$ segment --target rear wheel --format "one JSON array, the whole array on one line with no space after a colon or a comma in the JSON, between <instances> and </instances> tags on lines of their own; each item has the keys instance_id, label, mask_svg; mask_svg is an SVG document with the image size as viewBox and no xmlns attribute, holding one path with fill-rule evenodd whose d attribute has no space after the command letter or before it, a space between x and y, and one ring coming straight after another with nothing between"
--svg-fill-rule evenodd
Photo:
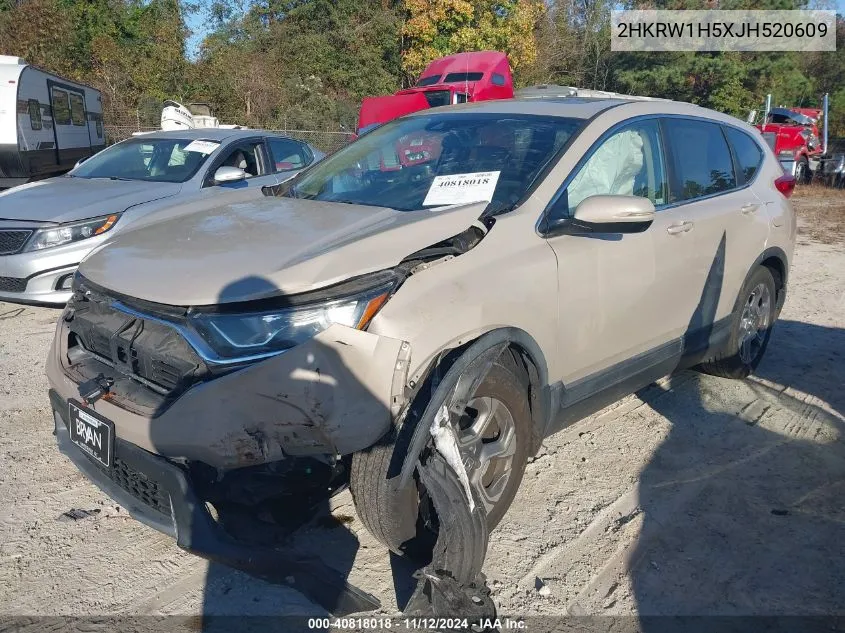
<instances>
[{"instance_id":1,"label":"rear wheel","mask_svg":"<svg viewBox=\"0 0 845 633\"><path fill-rule=\"evenodd\" d=\"M744 378L751 374L762 359L768 344L772 327L776 316L776 287L772 273L766 268L761 266L755 269L742 288L739 300L732 319L730 337L724 349L711 361L702 364L698 367L706 373L722 377L739 379Z\"/></svg>"},{"instance_id":2,"label":"rear wheel","mask_svg":"<svg viewBox=\"0 0 845 633\"><path fill-rule=\"evenodd\" d=\"M464 413L452 428L474 497L481 502L489 531L501 521L516 494L526 467L531 439L531 419L526 385L517 377L512 369L496 362L469 400ZM388 441L353 455L350 486L359 517L370 532L392 551L423 560L437 538L439 521L423 486L417 481L414 490L399 492L392 487L389 476L391 464L403 463L409 447L407 443ZM398 534L398 513L408 511L407 494L417 495L411 507L419 507L416 537L403 541ZM416 424L429 428L437 411L450 395L438 388L431 397L423 415Z\"/></svg>"}]
</instances>

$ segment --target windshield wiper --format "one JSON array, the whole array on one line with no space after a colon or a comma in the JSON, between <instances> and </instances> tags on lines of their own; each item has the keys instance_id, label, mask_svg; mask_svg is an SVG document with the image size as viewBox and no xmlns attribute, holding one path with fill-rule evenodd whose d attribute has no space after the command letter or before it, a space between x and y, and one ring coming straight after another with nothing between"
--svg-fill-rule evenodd
<instances>
[{"instance_id":1,"label":"windshield wiper","mask_svg":"<svg viewBox=\"0 0 845 633\"><path fill-rule=\"evenodd\" d=\"M123 177L113 176L109 176L108 178L109 180L118 181L133 181L134 179Z\"/></svg>"}]
</instances>

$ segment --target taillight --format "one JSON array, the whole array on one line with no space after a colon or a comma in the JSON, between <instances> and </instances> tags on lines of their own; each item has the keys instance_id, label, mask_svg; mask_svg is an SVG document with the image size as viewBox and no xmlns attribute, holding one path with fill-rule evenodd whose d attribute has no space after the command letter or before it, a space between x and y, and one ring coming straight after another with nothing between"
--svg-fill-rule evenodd
<instances>
[{"instance_id":1,"label":"taillight","mask_svg":"<svg viewBox=\"0 0 845 633\"><path fill-rule=\"evenodd\" d=\"M795 188L797 182L795 177L789 174L784 174L774 181L775 186L779 192L787 198L791 196Z\"/></svg>"}]
</instances>

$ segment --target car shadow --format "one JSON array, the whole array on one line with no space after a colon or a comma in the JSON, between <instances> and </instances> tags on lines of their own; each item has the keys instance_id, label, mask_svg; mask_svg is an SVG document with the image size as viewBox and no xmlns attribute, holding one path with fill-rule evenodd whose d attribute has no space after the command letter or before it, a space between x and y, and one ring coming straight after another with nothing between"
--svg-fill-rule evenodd
<instances>
[{"instance_id":1,"label":"car shadow","mask_svg":"<svg viewBox=\"0 0 845 633\"><path fill-rule=\"evenodd\" d=\"M640 475L641 532L626 561L637 611L644 631L678 630L679 622L666 617L694 616L686 625L727 627L729 622L700 616L821 616L845 612L845 511L841 502L845 491L845 329L783 319L774 325L766 355L752 376L739 382L686 370L638 392L638 396L669 423L668 433ZM707 283L692 322L712 319L718 294ZM792 630L811 630L798 621L735 621L743 630L759 630L765 625L783 624ZM720 285L721 279L717 255L709 279Z\"/></svg>"},{"instance_id":2,"label":"car shadow","mask_svg":"<svg viewBox=\"0 0 845 633\"><path fill-rule=\"evenodd\" d=\"M295 484L271 478L285 468L285 463L299 458L286 453L288 440L301 447L306 435L317 440L328 437L329 424L343 423L343 394L334 402L338 389L356 385L365 392L356 399L354 407L379 407L388 421L391 413L364 386L335 350L312 339L312 347L299 366L276 365L277 378L257 380L253 377L240 383L241 392L215 387L213 398L222 411L243 412L248 433L238 433L225 441L238 455L250 460L255 450L277 453L278 465L262 475L275 491L267 494L268 485L259 481L230 489L225 500L219 502L200 492L202 500L209 503L217 535L233 535L254 545L246 560L234 560L230 552L210 556L202 592L200 631L251 630L268 624L285 631L313 630L306 618L365 612L379 607L378 600L346 583L360 550L359 540L349 525L356 520L352 507L333 510L328 494L314 495L315 490L326 490L326 482L309 483L308 477L321 477L321 464L306 465L294 474L302 484L302 495ZM386 549L378 552L371 548L365 557L372 567L394 575L398 604L402 605L408 587L414 588L414 566L391 559ZM218 304L230 303L243 295L273 297L275 301L284 301L284 297L272 282L260 277L246 277L223 288L219 295ZM151 424L151 440L154 446L172 446L172 435L162 424ZM262 490L266 496L245 521L243 495L259 495ZM340 460L340 486L332 479L332 493L342 492L348 480L349 459ZM187 541L203 542L206 532L194 520ZM198 415L185 418L184 422L209 430ZM200 491L202 480L191 471L191 481ZM250 365L225 376L220 381L250 370ZM230 475L221 470L214 473L218 483ZM255 436L261 440L254 446L247 441ZM261 615L284 619L271 622ZM303 392L308 402L302 405Z\"/></svg>"}]
</instances>

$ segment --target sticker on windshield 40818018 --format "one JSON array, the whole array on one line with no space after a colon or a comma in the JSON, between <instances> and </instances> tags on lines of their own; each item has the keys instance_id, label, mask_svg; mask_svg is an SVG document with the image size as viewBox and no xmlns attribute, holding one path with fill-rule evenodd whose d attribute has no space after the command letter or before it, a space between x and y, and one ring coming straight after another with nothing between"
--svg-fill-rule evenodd
<instances>
[{"instance_id":1,"label":"sticker on windshield 40818018","mask_svg":"<svg viewBox=\"0 0 845 633\"><path fill-rule=\"evenodd\" d=\"M492 171L438 176L434 179L423 203L424 206L450 205L477 202L489 202L492 198L501 171Z\"/></svg>"},{"instance_id":2,"label":"sticker on windshield 40818018","mask_svg":"<svg viewBox=\"0 0 845 633\"><path fill-rule=\"evenodd\" d=\"M194 140L183 148L183 151L190 152L196 152L204 154L211 154L220 144L219 142L204 140Z\"/></svg>"}]
</instances>

